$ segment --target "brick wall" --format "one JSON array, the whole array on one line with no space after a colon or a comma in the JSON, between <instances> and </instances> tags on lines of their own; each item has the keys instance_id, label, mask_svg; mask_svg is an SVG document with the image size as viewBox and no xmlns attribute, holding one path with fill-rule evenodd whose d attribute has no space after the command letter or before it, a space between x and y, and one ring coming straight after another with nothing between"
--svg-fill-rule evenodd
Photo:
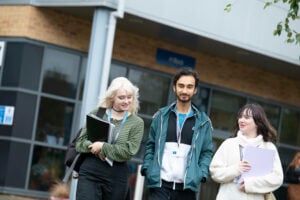
<instances>
[{"instance_id":1,"label":"brick wall","mask_svg":"<svg viewBox=\"0 0 300 200\"><path fill-rule=\"evenodd\" d=\"M70 15L63 13L63 12L47 8L38 8L30 6L0 6L0 36L7 36L24 37L42 41L83 51L88 51L91 26L91 21L86 20Z\"/></svg>"},{"instance_id":2,"label":"brick wall","mask_svg":"<svg viewBox=\"0 0 300 200\"><path fill-rule=\"evenodd\" d=\"M196 70L199 72L201 81L207 83L237 91L297 106L300 106L300 79L293 79L289 78L253 67L240 64L199 52L195 52L185 48L160 41L133 34L117 29L116 34L113 52L113 58L122 61L135 64L141 67L149 68L173 74L177 69L156 64L156 50L158 47L179 53L191 56L196 58ZM88 51L91 26L91 21L82 19L65 13L48 8L37 8L29 6L0 6L0 37L4 36L11 37L24 37L42 41L82 51Z\"/></svg>"},{"instance_id":3,"label":"brick wall","mask_svg":"<svg viewBox=\"0 0 300 200\"><path fill-rule=\"evenodd\" d=\"M142 67L146 67L170 73L174 73L177 70L157 64L155 60L156 52L156 48L162 48L183 54L191 56L196 58L196 69L200 76L200 80L203 82L253 95L293 105L300 106L300 79L293 79L289 78L253 67L232 62L228 60L215 57L204 53L196 52L174 45L132 34L118 30L116 36L114 51L114 58L122 61L134 63Z\"/></svg>"}]
</instances>

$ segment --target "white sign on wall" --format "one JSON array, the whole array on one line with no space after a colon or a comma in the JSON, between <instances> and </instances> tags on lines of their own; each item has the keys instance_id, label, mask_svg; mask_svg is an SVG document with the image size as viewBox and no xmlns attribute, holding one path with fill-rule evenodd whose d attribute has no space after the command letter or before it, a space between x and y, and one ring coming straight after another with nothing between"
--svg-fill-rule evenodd
<instances>
[{"instance_id":1,"label":"white sign on wall","mask_svg":"<svg viewBox=\"0 0 300 200\"><path fill-rule=\"evenodd\" d=\"M3 62L4 55L5 43L4 41L0 41L0 68L2 66Z\"/></svg>"},{"instance_id":2,"label":"white sign on wall","mask_svg":"<svg viewBox=\"0 0 300 200\"><path fill-rule=\"evenodd\" d=\"M12 125L13 123L13 119L15 107L13 106L0 106L0 125Z\"/></svg>"}]
</instances>

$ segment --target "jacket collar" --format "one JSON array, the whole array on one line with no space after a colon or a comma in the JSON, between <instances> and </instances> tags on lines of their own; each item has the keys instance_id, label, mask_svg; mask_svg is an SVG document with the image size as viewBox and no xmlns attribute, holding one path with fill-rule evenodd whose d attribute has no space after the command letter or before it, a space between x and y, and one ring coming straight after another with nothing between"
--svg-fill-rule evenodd
<instances>
[{"instance_id":1,"label":"jacket collar","mask_svg":"<svg viewBox=\"0 0 300 200\"><path fill-rule=\"evenodd\" d=\"M196 116L197 119L198 117L198 120L202 121L206 121L208 118L205 113L202 113L192 102L191 107L193 111L195 117ZM167 106L164 107L160 109L160 111L163 116L164 117L169 114L172 110L174 110L176 105L176 101L173 102Z\"/></svg>"}]
</instances>

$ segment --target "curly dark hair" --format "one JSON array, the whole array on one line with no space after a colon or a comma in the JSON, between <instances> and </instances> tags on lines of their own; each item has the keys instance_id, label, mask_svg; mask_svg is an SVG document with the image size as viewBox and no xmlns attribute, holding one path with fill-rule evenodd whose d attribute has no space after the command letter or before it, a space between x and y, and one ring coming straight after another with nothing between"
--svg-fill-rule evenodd
<instances>
[{"instance_id":1,"label":"curly dark hair","mask_svg":"<svg viewBox=\"0 0 300 200\"><path fill-rule=\"evenodd\" d=\"M274 128L270 123L263 108L263 107L258 104L254 103L250 103L245 105L238 111L236 123L233 136L236 136L239 129L238 120L242 115L245 110L249 116L250 115L253 116L254 121L257 126L257 134L263 136L263 140L265 141L269 141L275 143L276 143L277 139L277 132Z\"/></svg>"}]
</instances>

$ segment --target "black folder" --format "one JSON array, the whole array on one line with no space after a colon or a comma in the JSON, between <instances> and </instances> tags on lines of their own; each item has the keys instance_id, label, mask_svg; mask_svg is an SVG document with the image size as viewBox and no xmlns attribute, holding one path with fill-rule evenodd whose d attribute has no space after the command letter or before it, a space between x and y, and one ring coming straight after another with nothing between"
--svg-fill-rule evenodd
<instances>
[{"instance_id":1,"label":"black folder","mask_svg":"<svg viewBox=\"0 0 300 200\"><path fill-rule=\"evenodd\" d=\"M97 116L92 114L88 114L86 117L86 123L88 139L89 140L92 142L101 141L103 142L107 142L110 134L111 129L111 125L109 122L105 121Z\"/></svg>"}]
</instances>

